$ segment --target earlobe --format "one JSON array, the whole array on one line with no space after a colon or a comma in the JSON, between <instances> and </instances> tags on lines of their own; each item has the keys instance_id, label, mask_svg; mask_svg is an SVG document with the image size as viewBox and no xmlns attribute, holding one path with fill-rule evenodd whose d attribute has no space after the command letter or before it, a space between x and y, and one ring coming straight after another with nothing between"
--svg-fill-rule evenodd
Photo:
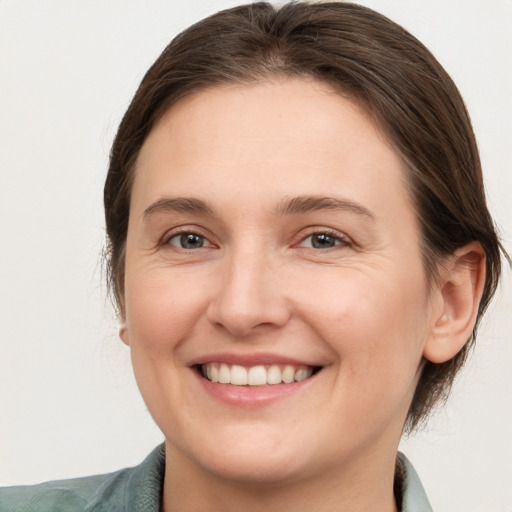
<instances>
[{"instance_id":1,"label":"earlobe","mask_svg":"<svg viewBox=\"0 0 512 512\"><path fill-rule=\"evenodd\" d=\"M128 346L130 345L129 340L128 330L125 324L124 323L120 325L119 332L119 336L123 343Z\"/></svg>"},{"instance_id":2,"label":"earlobe","mask_svg":"<svg viewBox=\"0 0 512 512\"><path fill-rule=\"evenodd\" d=\"M440 291L443 303L442 312L436 320L431 335L424 348L423 356L428 360L434 363L443 363L454 357L464 346L470 337L475 324L486 277L485 254L479 242L472 242L458 250L447 259L441 271L441 286Z\"/></svg>"}]
</instances>

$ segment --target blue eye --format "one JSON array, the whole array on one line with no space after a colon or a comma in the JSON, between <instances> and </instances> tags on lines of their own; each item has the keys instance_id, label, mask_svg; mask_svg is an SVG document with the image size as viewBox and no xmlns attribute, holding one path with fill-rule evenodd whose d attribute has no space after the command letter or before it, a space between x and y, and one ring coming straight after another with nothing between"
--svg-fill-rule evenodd
<instances>
[{"instance_id":1,"label":"blue eye","mask_svg":"<svg viewBox=\"0 0 512 512\"><path fill-rule=\"evenodd\" d=\"M303 247L307 247L317 249L327 249L342 245L347 245L349 244L339 239L340 238L329 233L323 232L318 232L320 233L315 233L306 237L301 244Z\"/></svg>"},{"instance_id":2,"label":"blue eye","mask_svg":"<svg viewBox=\"0 0 512 512\"><path fill-rule=\"evenodd\" d=\"M196 249L203 248L206 244L206 239L200 235L193 233L189 232L185 232L174 235L166 242L175 247L186 249Z\"/></svg>"}]
</instances>

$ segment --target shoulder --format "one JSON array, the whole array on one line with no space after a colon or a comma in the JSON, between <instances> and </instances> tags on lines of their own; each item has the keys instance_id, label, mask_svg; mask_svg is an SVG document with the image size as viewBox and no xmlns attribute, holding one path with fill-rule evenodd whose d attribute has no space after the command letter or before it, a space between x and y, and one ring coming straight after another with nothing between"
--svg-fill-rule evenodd
<instances>
[{"instance_id":1,"label":"shoulder","mask_svg":"<svg viewBox=\"0 0 512 512\"><path fill-rule=\"evenodd\" d=\"M0 510L7 512L54 512L67 511L72 512L84 510L91 497L112 475L102 475L89 477L48 482L36 485L7 487L0 489Z\"/></svg>"},{"instance_id":2,"label":"shoulder","mask_svg":"<svg viewBox=\"0 0 512 512\"><path fill-rule=\"evenodd\" d=\"M103 475L48 482L36 485L0 488L0 511L5 512L81 512L86 510L93 512L123 512L127 503L132 505L142 500L144 505L143 510L158 512L165 465L165 457L163 447L159 446L138 466Z\"/></svg>"}]
</instances>

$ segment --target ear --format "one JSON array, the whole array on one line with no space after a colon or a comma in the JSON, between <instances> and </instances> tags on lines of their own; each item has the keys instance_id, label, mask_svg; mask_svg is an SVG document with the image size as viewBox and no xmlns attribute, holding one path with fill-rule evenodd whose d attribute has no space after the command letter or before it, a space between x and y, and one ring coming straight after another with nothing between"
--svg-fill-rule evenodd
<instances>
[{"instance_id":1,"label":"ear","mask_svg":"<svg viewBox=\"0 0 512 512\"><path fill-rule=\"evenodd\" d=\"M485 282L486 270L485 254L480 243L472 242L458 250L446 260L441 269L441 276L440 291L443 306L442 312L435 320L433 331L424 348L423 355L426 359L434 363L442 363L451 359L462 349L469 338L474 327Z\"/></svg>"},{"instance_id":2,"label":"ear","mask_svg":"<svg viewBox=\"0 0 512 512\"><path fill-rule=\"evenodd\" d=\"M129 335L127 327L125 322L124 322L120 325L119 332L119 336L125 345L130 346L129 339Z\"/></svg>"}]
</instances>

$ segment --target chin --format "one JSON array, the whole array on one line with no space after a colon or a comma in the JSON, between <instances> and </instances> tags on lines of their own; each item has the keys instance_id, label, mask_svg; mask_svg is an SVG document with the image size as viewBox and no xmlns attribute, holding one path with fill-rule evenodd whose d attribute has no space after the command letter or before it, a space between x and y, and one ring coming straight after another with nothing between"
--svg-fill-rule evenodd
<instances>
[{"instance_id":1,"label":"chin","mask_svg":"<svg viewBox=\"0 0 512 512\"><path fill-rule=\"evenodd\" d=\"M304 446L304 442L291 439L279 432L277 436L275 431L269 432L267 428L259 428L252 426L252 432L244 432L245 429L232 429L228 429L221 435L213 438L200 440L182 448L189 462L195 466L218 478L231 482L264 486L277 485L299 478L304 475L306 467L311 467L311 461L304 449L298 451L297 446ZM172 447L172 443L168 441L168 445Z\"/></svg>"},{"instance_id":2,"label":"chin","mask_svg":"<svg viewBox=\"0 0 512 512\"><path fill-rule=\"evenodd\" d=\"M218 458L211 464L204 468L211 473L224 480L241 484L269 487L270 486L275 486L301 478L303 471L301 471L296 457L288 458L272 455L259 453L249 454L244 451L244 453L225 456Z\"/></svg>"}]
</instances>

